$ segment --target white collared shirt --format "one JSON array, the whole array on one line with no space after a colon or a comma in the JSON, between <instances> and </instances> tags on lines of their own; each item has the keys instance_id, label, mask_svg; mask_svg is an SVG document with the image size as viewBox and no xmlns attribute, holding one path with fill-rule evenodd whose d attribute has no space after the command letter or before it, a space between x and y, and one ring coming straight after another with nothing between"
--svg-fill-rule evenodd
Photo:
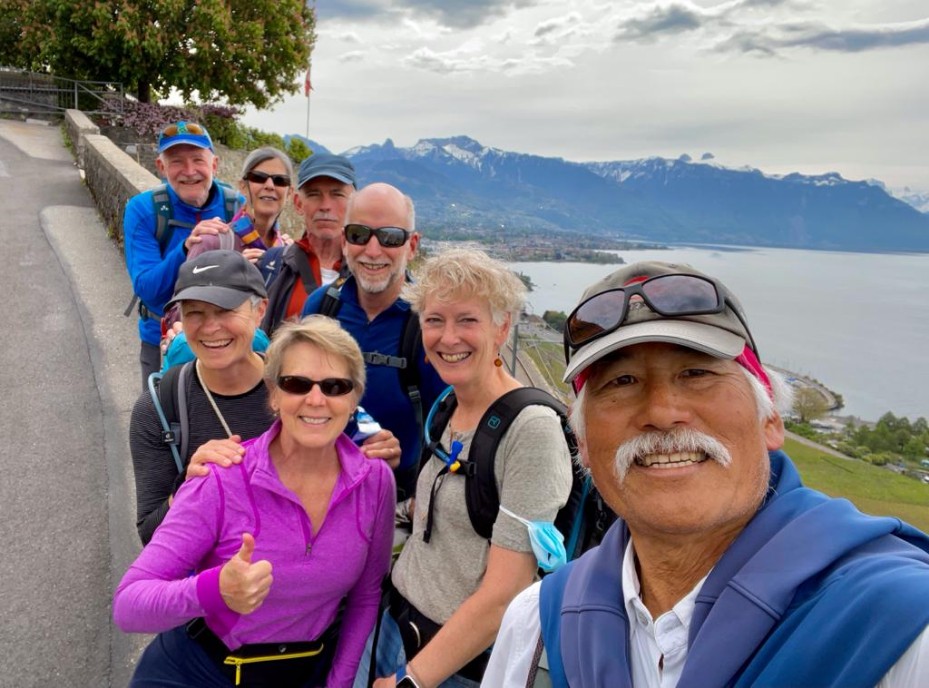
<instances>
[{"instance_id":1,"label":"white collared shirt","mask_svg":"<svg viewBox=\"0 0 929 688\"><path fill-rule=\"evenodd\" d=\"M629 624L632 677L634 686L654 686L662 688L674 688L680 680L687 654L689 629L694 610L696 598L706 579L701 579L690 592L668 611L654 619L641 598L641 586L636 572L634 551L631 541L624 553L622 571L624 602Z\"/></svg>"},{"instance_id":2,"label":"white collared shirt","mask_svg":"<svg viewBox=\"0 0 929 688\"><path fill-rule=\"evenodd\" d=\"M674 688L680 679L687 655L687 642L696 596L707 578L701 579L689 594L654 621L641 600L639 580L635 569L633 548L630 542L624 554L622 569L625 608L629 619L630 645L633 685L637 688ZM504 616L482 684L486 688L525 688L541 628L539 609L540 583L535 583L517 596L510 604ZM875 688L918 688L929 686L929 629L925 629L881 680Z\"/></svg>"}]
</instances>

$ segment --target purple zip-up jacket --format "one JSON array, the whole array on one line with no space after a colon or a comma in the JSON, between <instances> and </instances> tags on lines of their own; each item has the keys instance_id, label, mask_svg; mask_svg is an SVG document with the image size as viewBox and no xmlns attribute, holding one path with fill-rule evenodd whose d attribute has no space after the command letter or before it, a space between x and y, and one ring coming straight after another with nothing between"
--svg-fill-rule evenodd
<instances>
[{"instance_id":1,"label":"purple zip-up jacket","mask_svg":"<svg viewBox=\"0 0 929 688\"><path fill-rule=\"evenodd\" d=\"M335 441L341 468L324 522L314 537L309 517L296 495L281 483L267 450L282 426L278 420L262 435L242 445L247 448L242 463L227 469L212 466L208 477L187 481L179 490L165 519L123 578L116 590L113 611L115 623L125 632L163 632L201 616L230 649L253 643L310 641L318 637L333 621L341 599L346 597L346 607L333 665L326 686L351 686L367 638L375 623L382 581L389 568L394 522L395 487L392 472L383 460L368 460L344 434ZM251 614L241 615L228 609L219 592L219 574L222 566L239 551L245 531L254 534L256 545L252 561L267 560L272 564L273 583L263 604Z\"/></svg>"}]
</instances>

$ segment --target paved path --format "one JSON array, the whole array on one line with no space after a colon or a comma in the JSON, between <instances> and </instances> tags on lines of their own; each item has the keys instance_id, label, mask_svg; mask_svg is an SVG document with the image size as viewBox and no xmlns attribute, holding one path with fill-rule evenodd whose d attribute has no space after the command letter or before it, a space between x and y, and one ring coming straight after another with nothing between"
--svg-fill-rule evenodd
<instances>
[{"instance_id":1,"label":"paved path","mask_svg":"<svg viewBox=\"0 0 929 688\"><path fill-rule=\"evenodd\" d=\"M0 238L6 254L0 280L8 325L0 332L0 469L0 530L3 555L0 559L0 662L0 687L74 686L81 687L126 686L130 660L141 641L116 632L110 621L111 590L139 548L134 529L134 498L127 442L128 411L138 392L136 325L120 313L131 294L122 257L108 238L58 127L0 120Z\"/></svg>"}]
</instances>

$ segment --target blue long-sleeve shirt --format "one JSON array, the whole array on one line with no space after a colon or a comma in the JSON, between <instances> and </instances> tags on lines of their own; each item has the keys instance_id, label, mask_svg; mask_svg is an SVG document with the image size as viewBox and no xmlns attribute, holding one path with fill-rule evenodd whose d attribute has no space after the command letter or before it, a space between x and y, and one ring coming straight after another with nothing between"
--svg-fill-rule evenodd
<instances>
[{"instance_id":1,"label":"blue long-sleeve shirt","mask_svg":"<svg viewBox=\"0 0 929 688\"><path fill-rule=\"evenodd\" d=\"M417 422L413 407L400 378L398 368L381 365L367 364L367 380L365 393L360 403L383 427L391 431L399 440L402 453L399 471L418 465L422 447L422 432ZM356 280L350 276L341 289L341 305L336 317L344 329L354 337L363 352L376 352L392 356L399 356L404 327L407 317L418 317L410 312L410 304L401 298L370 321L358 300ZM435 400L447 386L432 366L427 363L420 342L412 363L418 366L423 415L427 414ZM327 287L322 287L311 294L304 305L303 316L319 312Z\"/></svg>"},{"instance_id":2,"label":"blue long-sleeve shirt","mask_svg":"<svg viewBox=\"0 0 929 688\"><path fill-rule=\"evenodd\" d=\"M183 245L192 230L175 225L163 256L156 238L157 216L153 201L154 191L150 190L136 195L129 200L125 209L123 227L124 248L127 267L134 291L149 310L160 316L172 295L180 266L186 259ZM214 218L225 219L224 196L215 179L204 207L197 208L181 200L168 184L167 189L172 208L172 218L178 221L195 225L202 220ZM159 345L161 333L159 321L151 318L139 318L139 332L141 340L150 344Z\"/></svg>"}]
</instances>

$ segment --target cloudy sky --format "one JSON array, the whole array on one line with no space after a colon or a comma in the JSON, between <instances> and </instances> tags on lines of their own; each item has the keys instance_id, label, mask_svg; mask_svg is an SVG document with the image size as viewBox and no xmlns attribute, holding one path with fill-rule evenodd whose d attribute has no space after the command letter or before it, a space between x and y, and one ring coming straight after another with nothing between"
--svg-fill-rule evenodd
<instances>
[{"instance_id":1,"label":"cloudy sky","mask_svg":"<svg viewBox=\"0 0 929 688\"><path fill-rule=\"evenodd\" d=\"M769 173L837 171L849 179L878 178L892 187L929 191L929 5L925 0L570 0L318 0L317 45L313 55L309 136L336 152L389 139L406 147L420 139L464 134L498 149L583 161L624 160L657 155L667 157L712 152L720 163L736 167L748 164ZM307 132L307 101L300 92L270 111L247 113L245 123L281 134Z\"/></svg>"}]
</instances>

